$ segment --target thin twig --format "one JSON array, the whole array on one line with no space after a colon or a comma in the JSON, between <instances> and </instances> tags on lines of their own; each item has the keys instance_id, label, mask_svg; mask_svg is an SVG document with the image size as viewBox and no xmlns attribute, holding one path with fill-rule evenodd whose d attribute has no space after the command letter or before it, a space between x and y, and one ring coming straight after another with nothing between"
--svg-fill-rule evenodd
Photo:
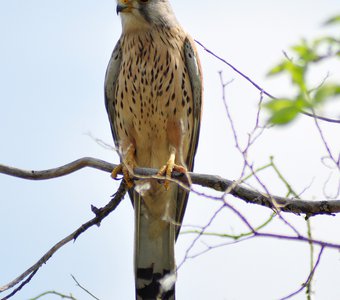
<instances>
[{"instance_id":1,"label":"thin twig","mask_svg":"<svg viewBox=\"0 0 340 300\"><path fill-rule=\"evenodd\" d=\"M248 140L246 145L243 149L239 142L238 135L234 123L233 119L231 115L227 101L226 94L226 86L224 83L223 76L222 72L219 72L222 89L222 98L226 111L227 117L229 121L234 138L235 142L235 147L240 153L243 159L243 167L241 173L241 178L243 177L247 167L250 170L252 175L260 185L269 197L273 207L273 209L279 216L282 221L294 232L295 232L298 237L300 234L297 229L293 226L281 215L281 211L280 207L276 202L269 191L267 187L261 180L255 170L253 163L248 160L248 154L255 141L260 137L263 132L263 130L254 138L255 133L259 127L259 121L261 110L261 104L258 105L258 110L255 125L252 131L248 136ZM263 92L261 91L260 99L259 103L262 103L263 99Z\"/></svg>"},{"instance_id":2,"label":"thin twig","mask_svg":"<svg viewBox=\"0 0 340 300\"><path fill-rule=\"evenodd\" d=\"M314 113L310 113L308 112L304 111L301 113L307 116L311 117L324 121L331 123L335 123L339 124L340 122L340 120L334 119L329 118L313 114Z\"/></svg>"},{"instance_id":3,"label":"thin twig","mask_svg":"<svg viewBox=\"0 0 340 300\"><path fill-rule=\"evenodd\" d=\"M310 272L312 273L314 269L313 267L314 265L314 244L311 242L309 242L310 254ZM306 287L307 300L311 300L312 298L312 294L313 290L312 286L313 276L315 274L313 274L307 284ZM311 220L307 220L307 234L309 239L311 240L313 239L312 232L311 224Z\"/></svg>"},{"instance_id":4,"label":"thin twig","mask_svg":"<svg viewBox=\"0 0 340 300\"><path fill-rule=\"evenodd\" d=\"M329 156L329 157L334 163L338 170L339 172L340 170L340 161L336 158L334 157L332 152L326 140L325 136L321 127L316 117L314 120L319 133L321 139ZM313 113L314 115L314 110Z\"/></svg>"},{"instance_id":5,"label":"thin twig","mask_svg":"<svg viewBox=\"0 0 340 300\"><path fill-rule=\"evenodd\" d=\"M237 235L235 234L220 233L214 232L208 232L204 230L207 228L202 227L198 230L191 230L181 231L180 235L189 234L199 234L205 236L210 236L224 238L229 238L235 240L239 240L243 238L248 237L253 235L252 231L245 232ZM258 231L264 228L270 223L271 223L276 215L275 213L272 213L268 219L263 223L261 225L257 226L255 230Z\"/></svg>"},{"instance_id":6,"label":"thin twig","mask_svg":"<svg viewBox=\"0 0 340 300\"><path fill-rule=\"evenodd\" d=\"M185 255L181 263L177 265L177 270L179 270L183 264L184 264L188 257L190 252L202 235L204 235L204 233L209 226L210 226L217 216L224 208L226 206L222 205L223 206L219 207L212 217L209 220L207 224L206 224L195 238L187 249L185 253Z\"/></svg>"},{"instance_id":7,"label":"thin twig","mask_svg":"<svg viewBox=\"0 0 340 300\"><path fill-rule=\"evenodd\" d=\"M200 42L197 40L194 41L199 45L208 53L219 60L225 64L238 74L249 82L257 89L262 93L272 99L276 99L276 97L275 97L266 91L262 88L249 77L243 73L231 64L224 59L213 52L206 47Z\"/></svg>"},{"instance_id":8,"label":"thin twig","mask_svg":"<svg viewBox=\"0 0 340 300\"><path fill-rule=\"evenodd\" d=\"M9 295L0 300L6 300L13 296L17 292L32 279L35 274L40 268L44 264L62 247L71 241L75 241L78 237L91 227L95 225L99 226L102 220L106 218L119 204L124 197L126 193L126 187L124 181L122 181L121 185L111 201L104 207L100 209L92 207L92 211L97 215L92 219L81 226L76 230L53 246L42 258L23 273L19 276L4 286L0 287L0 293L5 291L21 283L21 285ZM26 276L28 278L25 280Z\"/></svg>"},{"instance_id":9,"label":"thin twig","mask_svg":"<svg viewBox=\"0 0 340 300\"><path fill-rule=\"evenodd\" d=\"M95 296L89 291L81 285L75 277L71 274L72 279L73 279L79 288L80 288L89 295L93 298L97 300L101 300Z\"/></svg>"},{"instance_id":10,"label":"thin twig","mask_svg":"<svg viewBox=\"0 0 340 300\"><path fill-rule=\"evenodd\" d=\"M308 282L306 286L306 292L307 300L311 300L312 298L312 286L313 274L315 270L314 269L314 247L312 231L311 225L311 221L309 218L307 221L306 219L307 227L307 236L309 240L310 264L310 274L311 274ZM292 194L296 199L300 199L300 196L296 193L291 185L286 179L280 171L274 162L273 156L269 159L271 160L271 164L274 170L280 179L285 185L288 191L287 196L288 194L288 196Z\"/></svg>"},{"instance_id":11,"label":"thin twig","mask_svg":"<svg viewBox=\"0 0 340 300\"><path fill-rule=\"evenodd\" d=\"M265 90L251 79L250 77L246 75L231 64L221 57L216 54L212 51L210 50L200 42L197 40L194 41L199 45L208 53L225 64L238 74L249 82L257 89L262 93L272 99L276 99L278 98L274 96ZM321 116L304 111L301 111L301 113L309 117L315 118L326 122L335 123L340 124L340 120L336 119L333 119Z\"/></svg>"},{"instance_id":12,"label":"thin twig","mask_svg":"<svg viewBox=\"0 0 340 300\"><path fill-rule=\"evenodd\" d=\"M322 241L323 240L310 239L309 237L300 235L301 236L292 236L288 235L271 233L261 232L257 231L250 223L243 214L225 200L225 207L229 209L235 213L248 228L252 233L252 235L235 240L231 242L223 243L217 245L209 246L207 244L207 248L195 254L189 255L189 253L186 253L185 259L182 263L183 264L185 260L191 259L196 258L214 249L229 246L234 244L244 242L256 238L260 237L265 238L271 238L292 241L308 243L312 243L315 245L321 246L323 248L328 248L333 249L340 250L340 244L336 244ZM318 265L318 260L313 269L310 273L308 277L308 282L312 281L313 275ZM307 284L306 280L306 284L302 287L305 288ZM200 234L203 235L204 233Z\"/></svg>"},{"instance_id":13,"label":"thin twig","mask_svg":"<svg viewBox=\"0 0 340 300\"><path fill-rule=\"evenodd\" d=\"M315 271L320 263L321 257L325 248L326 247L322 246L320 251L316 262L313 269L309 275L306 281L301 286L298 290L291 294L285 297L280 299L281 300L285 300L289 299L298 294L306 287L311 280L314 275Z\"/></svg>"},{"instance_id":14,"label":"thin twig","mask_svg":"<svg viewBox=\"0 0 340 300\"><path fill-rule=\"evenodd\" d=\"M312 243L316 245L318 245L324 248L325 247L335 249L340 249L340 244L338 244L330 243L319 240L314 239L310 239L310 238L302 235L294 236L285 235L281 234L277 234L261 232L257 231L250 223L244 215L234 207L225 200L225 206L235 213L240 219L248 228L249 230L253 232L253 237L257 237L272 238L281 239L285 240L296 241ZM308 278L312 278L312 274L310 274Z\"/></svg>"},{"instance_id":15,"label":"thin twig","mask_svg":"<svg viewBox=\"0 0 340 300\"><path fill-rule=\"evenodd\" d=\"M41 298L47 295L53 295L61 297L62 299L66 299L77 300L72 294L68 295L63 294L56 291L47 291L43 293L33 298L29 299L30 300L36 300Z\"/></svg>"}]
</instances>

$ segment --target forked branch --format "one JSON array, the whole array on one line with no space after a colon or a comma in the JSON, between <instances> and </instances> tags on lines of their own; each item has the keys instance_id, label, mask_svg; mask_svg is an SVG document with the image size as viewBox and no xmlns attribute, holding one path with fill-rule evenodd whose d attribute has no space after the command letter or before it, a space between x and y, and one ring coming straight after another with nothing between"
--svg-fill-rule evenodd
<instances>
[{"instance_id":1,"label":"forked branch","mask_svg":"<svg viewBox=\"0 0 340 300\"><path fill-rule=\"evenodd\" d=\"M247 188L242 185L230 180L224 179L218 176L193 173L189 173L190 178L192 183L216 190L226 194L230 194L249 203L261 205L282 212L289 212L297 214L304 214L308 217L320 214L332 214L340 212L340 201L315 201L297 200L269 195ZM101 221L109 215L119 204L126 193L126 187L123 180L121 185L111 201L104 207L99 209L92 207L95 217L81 226L76 230L56 244L37 262L15 279L0 288L0 293L10 289L16 287L12 292L0 300L9 299L25 286L34 276L39 269L44 264L62 247L71 241L76 239L89 228L95 225L100 225ZM85 157L60 167L52 169L40 171L29 171L3 165L0 165L0 174L3 174L25 179L34 180L43 180L55 178L67 175L87 167L93 168L110 173L116 166L116 165L94 158ZM135 168L134 175L135 179L144 178L155 178L160 180L164 179L156 175L158 170L142 168ZM175 172L172 179L185 188L195 191L187 186L187 177ZM280 237L290 240L301 240L301 236L290 237L289 235ZM277 237L276 235L260 234L253 231L254 236L273 237ZM328 245L320 244L323 246L333 246L337 249L338 245ZM223 197L214 199L223 201Z\"/></svg>"},{"instance_id":2,"label":"forked branch","mask_svg":"<svg viewBox=\"0 0 340 300\"><path fill-rule=\"evenodd\" d=\"M80 235L86 231L91 227L95 225L99 226L102 220L108 216L119 204L124 197L126 193L126 188L123 180L118 190L115 194L110 202L106 206L102 208L98 208L92 207L95 217L81 226L79 228L56 244L43 256L33 265L19 276L4 286L0 287L0 293L10 289L20 284L17 288L16 288L8 295L0 300L6 300L10 298L23 288L31 280L42 265L46 263L58 250L71 241L75 241ZM61 172L59 168L56 173Z\"/></svg>"},{"instance_id":3,"label":"forked branch","mask_svg":"<svg viewBox=\"0 0 340 300\"><path fill-rule=\"evenodd\" d=\"M297 214L305 214L307 218L313 216L323 214L330 215L335 214L340 212L340 200L334 200L330 201L324 200L315 201L303 200L298 200L282 197L269 195L248 188L231 180L225 179L219 176L194 173L189 173L192 183L222 192L228 191L228 193L246 202L267 207L274 210L278 209L283 212L287 212ZM85 157L60 167L52 169L40 171L36 171L24 170L0 164L0 173L24 179L35 180L43 180L55 178L70 174L86 167L94 168L106 172L111 172L117 165L106 162L95 158ZM156 175L158 171L154 169L140 168L134 169L136 179L144 176L161 179ZM174 172L173 179L183 184L187 183L186 177L181 174Z\"/></svg>"}]
</instances>

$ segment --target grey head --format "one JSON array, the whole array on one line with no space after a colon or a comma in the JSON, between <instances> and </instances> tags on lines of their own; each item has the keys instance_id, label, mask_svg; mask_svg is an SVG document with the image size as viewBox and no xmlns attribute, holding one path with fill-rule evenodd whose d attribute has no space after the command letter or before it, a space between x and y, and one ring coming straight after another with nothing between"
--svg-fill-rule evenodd
<instances>
[{"instance_id":1,"label":"grey head","mask_svg":"<svg viewBox=\"0 0 340 300\"><path fill-rule=\"evenodd\" d=\"M149 28L153 26L160 26L169 27L178 26L178 21L177 21L170 4L168 0L117 0L117 13L119 13L121 17L122 22L123 32L133 31L140 29L145 29Z\"/></svg>"}]
</instances>

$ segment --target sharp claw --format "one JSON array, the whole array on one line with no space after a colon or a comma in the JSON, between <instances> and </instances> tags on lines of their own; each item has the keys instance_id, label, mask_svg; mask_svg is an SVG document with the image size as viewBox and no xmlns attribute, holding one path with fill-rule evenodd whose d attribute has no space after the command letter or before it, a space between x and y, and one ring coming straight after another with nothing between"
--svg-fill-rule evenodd
<instances>
[{"instance_id":1,"label":"sharp claw","mask_svg":"<svg viewBox=\"0 0 340 300\"><path fill-rule=\"evenodd\" d=\"M116 179L119 173L121 173L123 171L123 167L121 163L120 165L119 165L113 169L112 174L111 172L111 177L114 179Z\"/></svg>"},{"instance_id":2,"label":"sharp claw","mask_svg":"<svg viewBox=\"0 0 340 300\"><path fill-rule=\"evenodd\" d=\"M173 171L175 171L182 174L186 174L188 171L185 167L178 165L174 165Z\"/></svg>"},{"instance_id":3,"label":"sharp claw","mask_svg":"<svg viewBox=\"0 0 340 300\"><path fill-rule=\"evenodd\" d=\"M171 178L173 171L174 171L185 174L187 173L187 169L185 167L178 165L177 165L170 161L168 161L168 163L161 168L157 174L159 176L165 176L166 178L164 185L165 189L167 190L169 189L170 181L169 179Z\"/></svg>"},{"instance_id":4,"label":"sharp claw","mask_svg":"<svg viewBox=\"0 0 340 300\"><path fill-rule=\"evenodd\" d=\"M122 172L124 180L128 189L132 188L134 184L133 179L133 175L132 175L135 164L134 156L135 150L134 144L130 144L129 146L124 153L124 158L122 163L113 169L111 176L112 178L116 179L118 174Z\"/></svg>"},{"instance_id":5,"label":"sharp claw","mask_svg":"<svg viewBox=\"0 0 340 300\"><path fill-rule=\"evenodd\" d=\"M129 169L123 168L124 179L126 183L128 189L132 188L134 184L130 174L128 170Z\"/></svg>"},{"instance_id":6,"label":"sharp claw","mask_svg":"<svg viewBox=\"0 0 340 300\"><path fill-rule=\"evenodd\" d=\"M164 175L166 172L168 166L166 165L165 165L158 171L157 176L164 176Z\"/></svg>"},{"instance_id":7,"label":"sharp claw","mask_svg":"<svg viewBox=\"0 0 340 300\"><path fill-rule=\"evenodd\" d=\"M131 176L127 168L122 164L119 165L113 169L112 174L111 172L111 177L114 179L116 179L119 173L123 173L123 177L127 186L128 189L132 188L134 184Z\"/></svg>"}]
</instances>

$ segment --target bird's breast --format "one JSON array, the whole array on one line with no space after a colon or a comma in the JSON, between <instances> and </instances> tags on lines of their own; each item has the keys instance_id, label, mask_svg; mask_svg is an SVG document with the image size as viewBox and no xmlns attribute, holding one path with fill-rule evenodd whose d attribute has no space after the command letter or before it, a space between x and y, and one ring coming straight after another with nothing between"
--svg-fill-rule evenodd
<instances>
[{"instance_id":1,"label":"bird's breast","mask_svg":"<svg viewBox=\"0 0 340 300\"><path fill-rule=\"evenodd\" d=\"M180 35L156 31L143 34L125 36L122 40L123 54L121 68L116 89L117 130L119 139L131 141L136 146L136 163L141 166L160 167L167 161L169 154L169 146L175 144L184 143L190 139L188 130L193 121L192 112L192 95L189 77L186 68L182 50L184 38Z\"/></svg>"}]
</instances>

